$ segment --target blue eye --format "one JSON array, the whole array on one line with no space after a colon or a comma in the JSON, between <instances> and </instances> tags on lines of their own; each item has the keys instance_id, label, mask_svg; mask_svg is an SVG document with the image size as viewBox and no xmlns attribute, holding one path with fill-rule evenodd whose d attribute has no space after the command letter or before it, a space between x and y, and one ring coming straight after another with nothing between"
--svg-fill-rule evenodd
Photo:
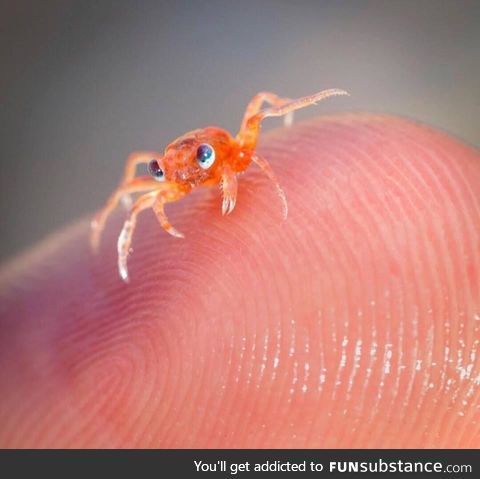
<instances>
[{"instance_id":1,"label":"blue eye","mask_svg":"<svg viewBox=\"0 0 480 479\"><path fill-rule=\"evenodd\" d=\"M207 144L201 144L198 148L196 158L198 163L201 168L206 169L210 168L213 164L215 160L215 151L211 145Z\"/></svg>"},{"instance_id":2,"label":"blue eye","mask_svg":"<svg viewBox=\"0 0 480 479\"><path fill-rule=\"evenodd\" d=\"M156 159L152 159L148 164L148 170L151 175L158 181L163 181L165 180L165 176L164 172Z\"/></svg>"}]
</instances>

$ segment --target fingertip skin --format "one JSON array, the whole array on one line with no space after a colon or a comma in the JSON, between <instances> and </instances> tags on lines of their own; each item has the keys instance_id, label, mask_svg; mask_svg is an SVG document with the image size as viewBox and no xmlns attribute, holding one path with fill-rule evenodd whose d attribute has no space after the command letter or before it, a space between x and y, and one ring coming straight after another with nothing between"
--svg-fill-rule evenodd
<instances>
[{"instance_id":1,"label":"fingertip skin","mask_svg":"<svg viewBox=\"0 0 480 479\"><path fill-rule=\"evenodd\" d=\"M229 216L221 215L221 199L216 189L204 189L169 207L169 218L186 237L182 241L165 234L149 211L140 217L129 262L130 284L122 282L116 269L116 241L124 218L120 210L109 223L97 256L89 251L87 221L48 238L36 249L8 263L0 274L0 425L0 447L275 447L395 447L479 447L480 342L480 152L428 126L392 116L345 114L321 118L264 134L258 149L271 163L288 198L289 214L285 222L274 186L253 168L239 178L236 208Z\"/></svg>"}]
</instances>

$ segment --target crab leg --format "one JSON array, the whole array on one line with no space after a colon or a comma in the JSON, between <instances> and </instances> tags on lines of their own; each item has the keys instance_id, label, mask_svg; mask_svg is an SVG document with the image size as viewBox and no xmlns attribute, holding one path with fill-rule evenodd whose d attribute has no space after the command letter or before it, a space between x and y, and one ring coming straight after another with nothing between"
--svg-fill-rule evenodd
<instances>
[{"instance_id":1,"label":"crab leg","mask_svg":"<svg viewBox=\"0 0 480 479\"><path fill-rule=\"evenodd\" d=\"M281 187L277 178L273 170L267 160L257 154L252 155L252 160L268 177L274 184L277 190L277 192L282 202L283 208L283 214L285 220L288 215L288 205L285 193Z\"/></svg>"},{"instance_id":2,"label":"crab leg","mask_svg":"<svg viewBox=\"0 0 480 479\"><path fill-rule=\"evenodd\" d=\"M137 166L140 164L146 164L151 160L159 157L160 156L158 152L150 151L138 151L130 154L127 159L125 167L123 176L120 184L124 185L129 182L135 177ZM130 194L126 193L121 196L120 200L127 210L131 207L131 199Z\"/></svg>"},{"instance_id":3,"label":"crab leg","mask_svg":"<svg viewBox=\"0 0 480 479\"><path fill-rule=\"evenodd\" d=\"M125 183L133 179L136 173L136 169L139 164L147 164L150 160L158 158L161 156L158 152L150 151L138 151L130 154L127 160L125 165L124 174L122 178L122 183Z\"/></svg>"},{"instance_id":4,"label":"crab leg","mask_svg":"<svg viewBox=\"0 0 480 479\"><path fill-rule=\"evenodd\" d=\"M90 241L93 251L97 251L101 235L108 217L115 208L122 197L127 194L150 190L154 189L158 190L160 184L150 176L142 176L133 179L117 188L108 199L104 207L97 212L91 223L91 228Z\"/></svg>"},{"instance_id":5,"label":"crab leg","mask_svg":"<svg viewBox=\"0 0 480 479\"><path fill-rule=\"evenodd\" d=\"M221 185L223 194L222 209L222 215L227 215L231 213L235 207L237 195L237 178L235 173L229 166L225 166L222 175L222 183Z\"/></svg>"},{"instance_id":6,"label":"crab leg","mask_svg":"<svg viewBox=\"0 0 480 479\"><path fill-rule=\"evenodd\" d=\"M158 220L163 228L167 232L171 235L178 238L184 238L184 234L174 228L170 223L165 213L164 208L165 203L170 202L176 201L185 195L185 192L179 191L162 191L157 195L155 203L153 205L153 209L156 215Z\"/></svg>"},{"instance_id":7,"label":"crab leg","mask_svg":"<svg viewBox=\"0 0 480 479\"><path fill-rule=\"evenodd\" d=\"M237 139L242 147L252 150L255 148L260 128L261 123L265 118L283 116L292 112L310 105L313 105L322 100L332 96L343 95L349 95L346 91L339 89L328 89L315 94L290 101L286 103L282 103L278 106L273 106L260 111L245 119L237 136Z\"/></svg>"},{"instance_id":8,"label":"crab leg","mask_svg":"<svg viewBox=\"0 0 480 479\"><path fill-rule=\"evenodd\" d=\"M127 220L125 221L117 242L118 260L118 268L120 276L125 282L129 281L127 265L127 259L129 254L132 237L136 225L138 213L146 209L151 208L156 200L158 192L156 190L143 195L136 200L131 209Z\"/></svg>"},{"instance_id":9,"label":"crab leg","mask_svg":"<svg viewBox=\"0 0 480 479\"><path fill-rule=\"evenodd\" d=\"M117 243L118 259L118 268L120 276L125 282L129 281L127 262L133 234L136 224L138 214L144 210L149 208L153 209L162 227L170 234L177 237L183 237L183 234L176 230L169 222L164 210L164 203L175 201L183 196L185 192L175 189L176 190L152 191L143 195L136 200L131 209L128 217L124 224Z\"/></svg>"},{"instance_id":10,"label":"crab leg","mask_svg":"<svg viewBox=\"0 0 480 479\"><path fill-rule=\"evenodd\" d=\"M291 99L287 98L282 98L275 94L271 92L264 91L256 94L250 101L245 111L242 122L241 129L245 128L247 122L251 117L259 112L261 108L263 103L265 102L273 106L280 106L292 101ZM292 111L291 115L287 115L285 118L284 123L287 126L291 125L293 113Z\"/></svg>"}]
</instances>

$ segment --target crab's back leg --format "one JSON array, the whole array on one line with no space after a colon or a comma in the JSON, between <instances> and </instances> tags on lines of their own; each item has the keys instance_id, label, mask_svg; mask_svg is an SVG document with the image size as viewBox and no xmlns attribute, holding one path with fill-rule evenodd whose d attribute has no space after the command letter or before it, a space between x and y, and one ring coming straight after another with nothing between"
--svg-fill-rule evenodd
<instances>
[{"instance_id":1,"label":"crab's back leg","mask_svg":"<svg viewBox=\"0 0 480 479\"><path fill-rule=\"evenodd\" d=\"M134 178L136 173L136 169L139 164L147 164L150 160L159 158L159 153L152 151L138 151L130 154L126 162L124 172L121 183L125 183L129 181Z\"/></svg>"},{"instance_id":2,"label":"crab's back leg","mask_svg":"<svg viewBox=\"0 0 480 479\"><path fill-rule=\"evenodd\" d=\"M150 176L142 176L130 180L116 189L111 195L102 209L97 212L91 223L90 241L92 249L96 252L106 222L108 217L115 208L122 197L126 194L136 193L150 190L162 188L165 184L158 182Z\"/></svg>"},{"instance_id":3,"label":"crab's back leg","mask_svg":"<svg viewBox=\"0 0 480 479\"><path fill-rule=\"evenodd\" d=\"M160 156L158 152L150 151L137 151L130 154L126 162L123 176L121 180L120 185L124 185L130 181L135 177L137 166L141 164L147 164L150 160L158 158ZM120 199L125 207L128 209L131 205L131 198L129 194L125 192Z\"/></svg>"},{"instance_id":4,"label":"crab's back leg","mask_svg":"<svg viewBox=\"0 0 480 479\"><path fill-rule=\"evenodd\" d=\"M266 159L261 156L257 154L252 155L252 160L268 177L274 184L277 190L277 192L282 202L283 210L283 216L285 220L288 215L288 205L285 193L281 187L279 182L272 168Z\"/></svg>"},{"instance_id":5,"label":"crab's back leg","mask_svg":"<svg viewBox=\"0 0 480 479\"><path fill-rule=\"evenodd\" d=\"M250 101L245 111L242 122L241 129L245 128L247 122L249 118L256 114L260 111L263 104L265 102L273 106L280 106L286 104L292 100L288 98L284 98L280 97L274 93L265 91L256 94ZM285 116L285 124L290 124L291 117Z\"/></svg>"},{"instance_id":6,"label":"crab's back leg","mask_svg":"<svg viewBox=\"0 0 480 479\"><path fill-rule=\"evenodd\" d=\"M328 97L340 95L349 95L346 91L338 89L330 89L319 92L313 95L307 96L284 103L277 106L273 106L257 112L242 122L242 126L237 136L237 140L242 147L249 149L253 151L256 145L261 124L264 119L268 117L277 117L286 115L292 112L316 103Z\"/></svg>"}]
</instances>

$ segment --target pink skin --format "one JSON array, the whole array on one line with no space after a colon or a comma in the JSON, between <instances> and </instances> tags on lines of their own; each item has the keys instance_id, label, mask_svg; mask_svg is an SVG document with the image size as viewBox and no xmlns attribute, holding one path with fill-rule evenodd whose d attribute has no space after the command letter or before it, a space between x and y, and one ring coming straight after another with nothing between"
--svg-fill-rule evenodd
<instances>
[{"instance_id":1,"label":"pink skin","mask_svg":"<svg viewBox=\"0 0 480 479\"><path fill-rule=\"evenodd\" d=\"M243 176L234 213L226 217L218 212L218 192L204 189L171 206L169 213L186 237L182 242L163 233L152 212L140 216L132 245L135 251L130 260L131 282L128 286L117 279L115 242L123 217L119 211L108 225L97 256L90 254L86 221L47 238L40 246L5 265L0 274L0 447L480 447L480 247L480 153L435 130L396 118L370 115L345 115L328 117L264 135L258 151L271 162L289 199L289 220L283 221L271 183L258 171L251 169Z\"/></svg>"}]
</instances>

